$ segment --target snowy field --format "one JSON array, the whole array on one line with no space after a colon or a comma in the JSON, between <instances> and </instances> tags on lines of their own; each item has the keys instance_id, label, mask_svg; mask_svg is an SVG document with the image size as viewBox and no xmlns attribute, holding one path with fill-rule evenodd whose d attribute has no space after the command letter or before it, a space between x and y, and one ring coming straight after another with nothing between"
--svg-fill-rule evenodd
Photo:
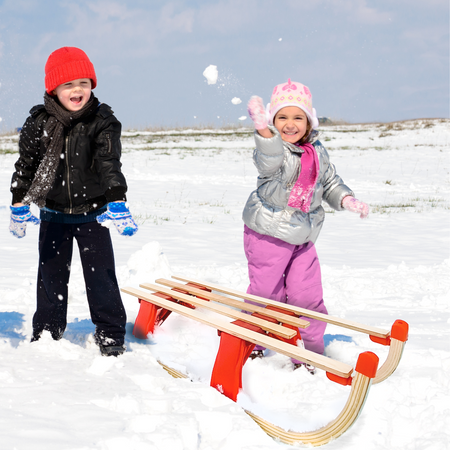
<instances>
[{"instance_id":1,"label":"snowy field","mask_svg":"<svg viewBox=\"0 0 450 450\"><path fill-rule=\"evenodd\" d=\"M249 361L244 368L244 387L236 404L208 386L219 339L215 330L173 314L146 342L133 338L132 329L138 309L137 299L123 295L128 317L126 353L118 358L101 357L92 337L94 329L89 317L78 254L72 266L67 330L62 340L54 343L48 334L31 345L31 320L34 312L38 227L29 226L25 239L18 240L8 233L10 196L9 183L17 153L17 136L0 136L0 448L7 450L217 450L277 450L290 448L268 437L240 407L244 407L277 424L296 431L310 431L324 425L337 416L346 401L350 389L330 382L321 370L314 377L302 369L294 371L289 358L271 353L261 360ZM320 136L341 176L360 199L372 207L368 221L348 212L328 212L317 246L322 267L325 301L330 314L387 329L399 318L410 324L410 335L400 367L389 379L372 387L363 412L350 431L324 448L331 450L395 450L448 450L450 439L450 181L450 120L422 120L388 124L335 126L323 128ZM179 130L163 132L123 132L123 169L129 184L129 205L141 229L135 237L125 239L113 231L119 285L138 287L139 283L179 274L245 291L248 280L242 241L242 208L257 179L252 161L253 137L249 129L238 130ZM387 349L370 341L366 336L329 325L326 332L326 355L353 365L359 353L368 350L376 352L383 363ZM190 380L172 379L156 361L160 360L189 375Z\"/></svg>"}]
</instances>

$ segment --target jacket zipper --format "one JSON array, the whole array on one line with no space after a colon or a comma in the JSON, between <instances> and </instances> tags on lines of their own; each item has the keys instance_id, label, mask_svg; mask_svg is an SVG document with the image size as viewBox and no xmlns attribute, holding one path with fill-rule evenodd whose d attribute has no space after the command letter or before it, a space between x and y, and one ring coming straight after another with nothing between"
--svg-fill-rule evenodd
<instances>
[{"instance_id":1,"label":"jacket zipper","mask_svg":"<svg viewBox=\"0 0 450 450\"><path fill-rule=\"evenodd\" d=\"M65 154L66 172L66 176L67 190L69 201L69 214L72 214L73 210L73 206L71 192L70 180L70 176L69 151L69 133L66 137L65 148Z\"/></svg>"},{"instance_id":2,"label":"jacket zipper","mask_svg":"<svg viewBox=\"0 0 450 450\"><path fill-rule=\"evenodd\" d=\"M110 154L112 149L111 139L110 138L110 134L108 133L106 133L106 136L108 144L108 154Z\"/></svg>"}]
</instances>

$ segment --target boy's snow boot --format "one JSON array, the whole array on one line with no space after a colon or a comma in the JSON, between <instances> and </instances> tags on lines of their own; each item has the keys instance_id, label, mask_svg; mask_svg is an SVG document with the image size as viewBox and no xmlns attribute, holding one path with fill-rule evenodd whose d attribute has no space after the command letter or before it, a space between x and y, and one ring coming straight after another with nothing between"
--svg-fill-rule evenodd
<instances>
[{"instance_id":1,"label":"boy's snow boot","mask_svg":"<svg viewBox=\"0 0 450 450\"><path fill-rule=\"evenodd\" d=\"M43 331L37 332L39 331L33 331L32 336L30 342L35 342L39 340L41 336L42 332Z\"/></svg>"},{"instance_id":2,"label":"boy's snow boot","mask_svg":"<svg viewBox=\"0 0 450 450\"><path fill-rule=\"evenodd\" d=\"M123 343L123 339L119 339L106 336L106 333L102 330L98 330L94 333L94 337L95 343L99 346L101 354L104 356L113 356L117 357L124 353L126 349Z\"/></svg>"},{"instance_id":3,"label":"boy's snow boot","mask_svg":"<svg viewBox=\"0 0 450 450\"><path fill-rule=\"evenodd\" d=\"M113 356L117 357L121 355L125 352L126 348L122 345L106 345L99 344L100 351L103 356Z\"/></svg>"},{"instance_id":4,"label":"boy's snow boot","mask_svg":"<svg viewBox=\"0 0 450 450\"><path fill-rule=\"evenodd\" d=\"M64 333L64 329L59 329L55 331L51 330L48 330L50 333L53 339L56 341L60 340L62 338ZM30 342L35 342L39 340L42 334L45 329L40 331L34 330L33 331L32 336Z\"/></svg>"}]
</instances>

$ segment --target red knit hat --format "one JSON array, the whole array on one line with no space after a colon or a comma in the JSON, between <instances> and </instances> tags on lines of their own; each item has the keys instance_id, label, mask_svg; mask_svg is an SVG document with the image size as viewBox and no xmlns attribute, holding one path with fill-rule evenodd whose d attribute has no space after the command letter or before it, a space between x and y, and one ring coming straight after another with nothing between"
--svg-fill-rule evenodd
<instances>
[{"instance_id":1,"label":"red knit hat","mask_svg":"<svg viewBox=\"0 0 450 450\"><path fill-rule=\"evenodd\" d=\"M63 47L50 54L45 66L45 87L48 94L52 95L54 89L63 83L82 78L88 78L92 80L91 90L95 88L97 84L97 80L94 67L85 52L78 48L74 47Z\"/></svg>"}]
</instances>

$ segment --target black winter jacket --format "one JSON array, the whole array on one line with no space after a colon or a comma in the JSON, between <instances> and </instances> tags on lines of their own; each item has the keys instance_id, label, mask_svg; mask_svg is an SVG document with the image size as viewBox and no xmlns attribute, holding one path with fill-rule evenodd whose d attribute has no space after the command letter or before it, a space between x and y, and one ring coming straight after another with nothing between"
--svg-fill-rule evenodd
<instances>
[{"instance_id":1,"label":"black winter jacket","mask_svg":"<svg viewBox=\"0 0 450 450\"><path fill-rule=\"evenodd\" d=\"M61 212L71 214L81 214L99 209L107 203L126 199L127 184L121 169L120 159L121 155L121 125L108 105L100 104L95 114L81 119L65 130L65 144L54 183L46 198L46 207ZM15 164L15 171L11 180L12 203L21 203L30 187L38 167L46 151L41 139L48 114L43 105L37 105L32 109L21 131L19 142L19 158Z\"/></svg>"}]
</instances>

